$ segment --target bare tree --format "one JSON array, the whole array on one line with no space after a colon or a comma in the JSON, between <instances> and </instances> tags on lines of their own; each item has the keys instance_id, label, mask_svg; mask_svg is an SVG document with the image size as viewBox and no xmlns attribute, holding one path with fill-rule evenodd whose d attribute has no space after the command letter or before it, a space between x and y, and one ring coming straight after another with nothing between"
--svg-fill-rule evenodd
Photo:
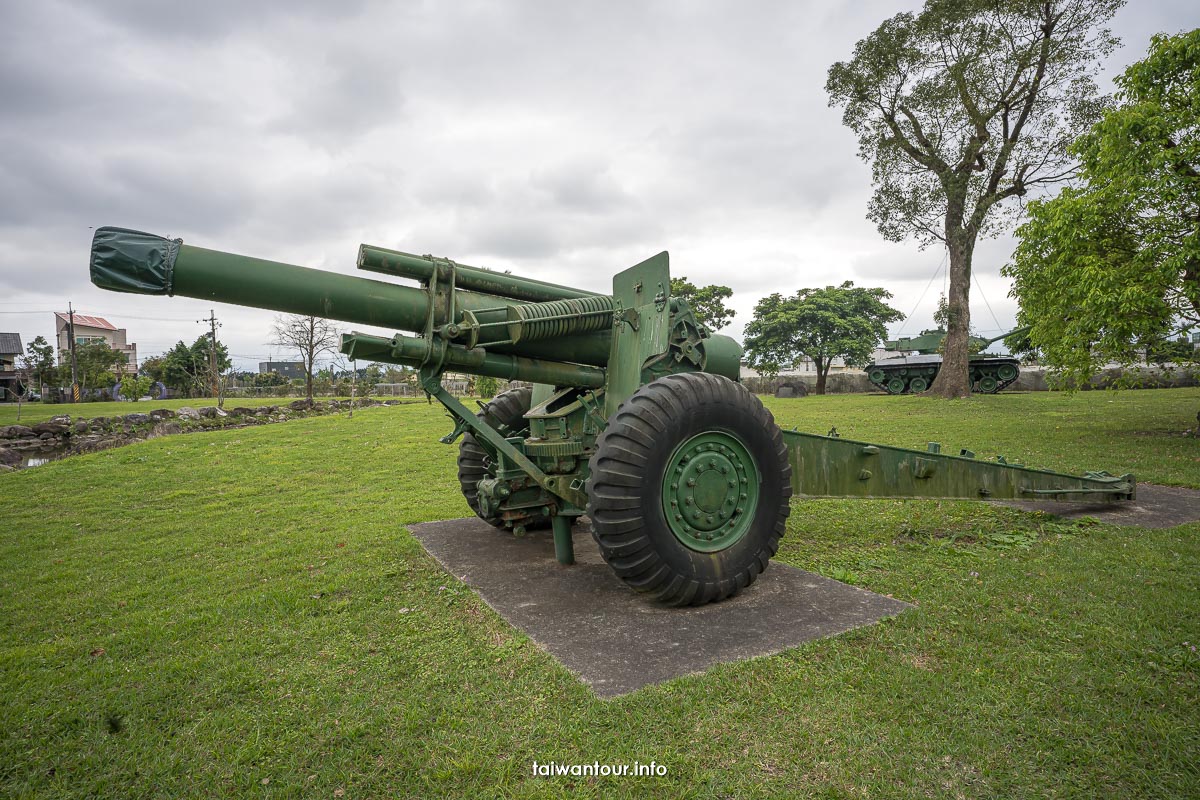
<instances>
[{"instance_id":1,"label":"bare tree","mask_svg":"<svg viewBox=\"0 0 1200 800\"><path fill-rule=\"evenodd\" d=\"M328 320L312 316L292 315L278 315L273 325L271 343L298 352L304 365L306 384L306 398L311 404L313 396L314 363L317 357L325 353L336 353L340 342L341 331Z\"/></svg>"}]
</instances>

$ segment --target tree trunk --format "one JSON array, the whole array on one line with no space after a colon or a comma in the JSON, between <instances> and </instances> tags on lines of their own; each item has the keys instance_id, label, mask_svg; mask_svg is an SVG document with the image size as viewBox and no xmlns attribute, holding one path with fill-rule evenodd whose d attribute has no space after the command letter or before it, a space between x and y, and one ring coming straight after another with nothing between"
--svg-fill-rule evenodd
<instances>
[{"instance_id":1,"label":"tree trunk","mask_svg":"<svg viewBox=\"0 0 1200 800\"><path fill-rule=\"evenodd\" d=\"M815 393L818 395L824 395L826 387L826 378L829 368L830 362L815 358L814 363L817 373Z\"/></svg>"},{"instance_id":2,"label":"tree trunk","mask_svg":"<svg viewBox=\"0 0 1200 800\"><path fill-rule=\"evenodd\" d=\"M948 317L943 362L928 393L943 398L961 398L970 396L971 390L969 367L969 342L970 316L969 297L973 249L975 242L975 233L960 226L952 226L948 220L946 236L949 266L949 285L947 301Z\"/></svg>"}]
</instances>

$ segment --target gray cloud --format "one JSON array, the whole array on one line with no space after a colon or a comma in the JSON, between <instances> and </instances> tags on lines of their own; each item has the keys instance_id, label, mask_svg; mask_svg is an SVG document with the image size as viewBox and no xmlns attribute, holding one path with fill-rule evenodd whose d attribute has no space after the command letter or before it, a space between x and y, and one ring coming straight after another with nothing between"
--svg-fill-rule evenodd
<instances>
[{"instance_id":1,"label":"gray cloud","mask_svg":"<svg viewBox=\"0 0 1200 800\"><path fill-rule=\"evenodd\" d=\"M127 325L145 353L199 335L193 320L208 312L199 302L101 293L87 283L86 260L92 225L116 224L180 236L196 244L350 273L362 241L604 290L614 272L668 248L676 275L733 286L737 335L761 295L845 281L889 287L897 307L909 312L938 265L942 253L884 241L865 218L870 174L822 91L827 69L884 19L918 2L591 2L329 3L318 0L261 3L49 0L0 5L0 308L0 328L19 330L28 339L51 328L46 308L74 304ZM1113 24L1127 45L1106 68L1108 77L1145 51L1151 32L1196 26L1200 13L1182 0L1154 0L1123 10ZM1002 325L1016 310L998 273L1013 242L1001 239L980 244L976 262L983 293ZM265 353L271 313L218 307L232 351L252 359ZM926 325L938 292L934 286L906 328ZM983 304L976 307L977 327L995 327Z\"/></svg>"}]
</instances>

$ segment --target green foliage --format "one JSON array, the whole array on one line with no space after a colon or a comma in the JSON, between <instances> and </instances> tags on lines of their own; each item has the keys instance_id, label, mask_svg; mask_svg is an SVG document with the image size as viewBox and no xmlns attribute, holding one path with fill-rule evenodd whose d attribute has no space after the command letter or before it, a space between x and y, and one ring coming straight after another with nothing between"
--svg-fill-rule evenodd
<instances>
[{"instance_id":1,"label":"green foliage","mask_svg":"<svg viewBox=\"0 0 1200 800\"><path fill-rule=\"evenodd\" d=\"M735 315L734 311L726 307L724 301L732 297L732 288L718 285L695 286L684 277L671 278L670 295L685 300L698 320L712 331L716 331L728 325Z\"/></svg>"},{"instance_id":2,"label":"green foliage","mask_svg":"<svg viewBox=\"0 0 1200 800\"><path fill-rule=\"evenodd\" d=\"M276 371L272 370L265 373L258 373L251 376L250 381L251 385L256 388L265 388L288 385L289 381Z\"/></svg>"},{"instance_id":3,"label":"green foliage","mask_svg":"<svg viewBox=\"0 0 1200 800\"><path fill-rule=\"evenodd\" d=\"M1124 0L1049 0L1043 3L982 0L928 0L920 14L900 13L857 44L852 60L831 66L826 85L831 105L844 107L843 122L858 135L860 157L871 163L874 192L867 214L886 238L899 241L913 236L924 246L937 242L948 248L951 314L947 344L947 364L934 384L947 396L969 393L966 358L970 316L969 297L972 256L978 236L997 233L1006 215L1004 200L1025 195L1031 188L1060 181L1070 174L1069 142L1098 117L1101 105L1093 78L1099 62L1117 43L1103 26Z\"/></svg>"},{"instance_id":4,"label":"green foliage","mask_svg":"<svg viewBox=\"0 0 1200 800\"><path fill-rule=\"evenodd\" d=\"M212 382L211 359L211 333L206 333L199 336L190 347L181 340L161 358L161 363L156 367L161 370L160 380L166 385L187 394L209 392ZM218 340L216 347L218 373L223 372L233 365L226 346Z\"/></svg>"},{"instance_id":5,"label":"green foliage","mask_svg":"<svg viewBox=\"0 0 1200 800\"><path fill-rule=\"evenodd\" d=\"M111 387L118 379L120 371L127 363L127 357L123 352L113 349L104 341L94 341L84 344L77 344L75 349L76 375L81 391L85 394L89 389ZM65 387L71 384L71 361L69 351L64 351L59 380Z\"/></svg>"},{"instance_id":6,"label":"green foliage","mask_svg":"<svg viewBox=\"0 0 1200 800\"><path fill-rule=\"evenodd\" d=\"M1064 190L1055 198L1029 204L1029 221L1018 230L1020 242L1005 273L1014 279L1012 294L1021 302L1020 321L1032 325L1031 340L1042 351L1044 361L1058 370L1068 386L1078 386L1110 360L1127 365L1181 333L1200 328L1200 176L1200 36L1200 29L1175 36L1155 36L1148 57L1129 67L1119 80L1119 104L1072 146L1081 163L1082 185Z\"/></svg>"},{"instance_id":7,"label":"green foliage","mask_svg":"<svg viewBox=\"0 0 1200 800\"><path fill-rule=\"evenodd\" d=\"M54 348L41 336L37 336L27 345L26 350L21 359L21 369L28 377L32 384L30 388L40 392L43 385L48 385L57 382L58 374L54 356Z\"/></svg>"},{"instance_id":8,"label":"green foliage","mask_svg":"<svg viewBox=\"0 0 1200 800\"><path fill-rule=\"evenodd\" d=\"M131 402L137 402L145 395L149 393L151 387L152 381L149 376L141 375L126 375L121 377L120 384L120 393L122 397Z\"/></svg>"},{"instance_id":9,"label":"green foliage","mask_svg":"<svg viewBox=\"0 0 1200 800\"><path fill-rule=\"evenodd\" d=\"M481 376L476 379L475 387L478 396L483 399L489 399L495 396L498 389L498 380L489 376Z\"/></svg>"},{"instance_id":10,"label":"green foliage","mask_svg":"<svg viewBox=\"0 0 1200 800\"><path fill-rule=\"evenodd\" d=\"M801 290L790 298L774 293L758 302L752 320L745 329L745 346L748 363L769 375L796 364L802 355L812 359L817 371L817 394L824 394L825 378L832 360L841 356L849 366L866 364L874 347L886 334L886 323L903 319L903 314L885 303L892 295L882 288L855 287L848 281L839 286Z\"/></svg>"},{"instance_id":11,"label":"green foliage","mask_svg":"<svg viewBox=\"0 0 1200 800\"><path fill-rule=\"evenodd\" d=\"M139 369L139 373L150 378L152 382L164 382L163 376L164 360L164 356L152 356L142 359Z\"/></svg>"}]
</instances>

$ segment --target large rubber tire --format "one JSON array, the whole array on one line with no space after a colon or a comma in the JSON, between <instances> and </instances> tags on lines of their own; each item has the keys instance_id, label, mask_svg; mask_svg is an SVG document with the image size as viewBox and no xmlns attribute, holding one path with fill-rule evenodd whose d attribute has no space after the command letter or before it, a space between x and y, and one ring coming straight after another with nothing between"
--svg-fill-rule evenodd
<instances>
[{"instance_id":1,"label":"large rubber tire","mask_svg":"<svg viewBox=\"0 0 1200 800\"><path fill-rule=\"evenodd\" d=\"M620 579L633 588L669 605L699 605L732 597L756 580L777 550L789 511L791 472L782 435L770 412L743 385L705 372L668 375L642 387L618 408L598 441L587 486L593 533L604 558ZM741 516L731 510L728 525L741 531L738 537L719 549L699 550L685 543L685 534L671 528L664 501L665 475L699 436L712 436L739 453L734 462L759 475L757 490L747 492L758 501L747 501Z\"/></svg>"},{"instance_id":2,"label":"large rubber tire","mask_svg":"<svg viewBox=\"0 0 1200 800\"><path fill-rule=\"evenodd\" d=\"M486 516L481 511L478 502L477 484L480 479L494 476L487 452L469 432L462 437L457 463L461 490L469 506L480 518L497 527L504 527L504 523L498 516ZM507 436L522 435L528 427L523 418L530 408L532 393L529 387L518 387L501 393L483 407L476 416Z\"/></svg>"}]
</instances>

